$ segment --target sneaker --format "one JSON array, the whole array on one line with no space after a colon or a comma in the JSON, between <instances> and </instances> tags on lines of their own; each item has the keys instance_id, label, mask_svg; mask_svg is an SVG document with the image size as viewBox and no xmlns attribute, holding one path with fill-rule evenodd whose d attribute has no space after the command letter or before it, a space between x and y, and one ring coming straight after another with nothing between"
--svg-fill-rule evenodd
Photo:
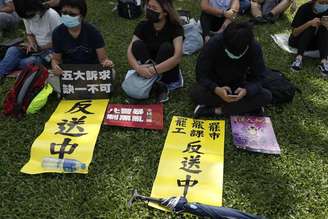
<instances>
[{"instance_id":1,"label":"sneaker","mask_svg":"<svg viewBox=\"0 0 328 219\"><path fill-rule=\"evenodd\" d=\"M328 77L328 62L324 63L322 63L318 66L321 72L321 75L325 77Z\"/></svg>"},{"instance_id":2,"label":"sneaker","mask_svg":"<svg viewBox=\"0 0 328 219\"><path fill-rule=\"evenodd\" d=\"M211 107L203 105L197 105L194 111L194 118L205 117L214 116L215 114L215 108L213 107Z\"/></svg>"},{"instance_id":3,"label":"sneaker","mask_svg":"<svg viewBox=\"0 0 328 219\"><path fill-rule=\"evenodd\" d=\"M167 84L167 87L169 90L170 91L176 90L183 87L184 85L184 81L181 69L179 69L179 77L178 81Z\"/></svg>"},{"instance_id":4,"label":"sneaker","mask_svg":"<svg viewBox=\"0 0 328 219\"><path fill-rule=\"evenodd\" d=\"M169 90L165 84L161 82L158 81L156 86L157 86L156 89L156 99L158 103L163 103L168 101L169 99Z\"/></svg>"},{"instance_id":5,"label":"sneaker","mask_svg":"<svg viewBox=\"0 0 328 219\"><path fill-rule=\"evenodd\" d=\"M259 108L254 110L247 113L245 113L245 115L254 116L264 116L265 115L264 108L265 107L261 107Z\"/></svg>"},{"instance_id":6,"label":"sneaker","mask_svg":"<svg viewBox=\"0 0 328 219\"><path fill-rule=\"evenodd\" d=\"M298 58L297 57L291 65L291 69L295 71L300 71L302 67L302 59Z\"/></svg>"},{"instance_id":7,"label":"sneaker","mask_svg":"<svg viewBox=\"0 0 328 219\"><path fill-rule=\"evenodd\" d=\"M264 15L263 18L269 23L273 24L276 20L276 19L272 13L271 12L269 13Z\"/></svg>"},{"instance_id":8,"label":"sneaker","mask_svg":"<svg viewBox=\"0 0 328 219\"><path fill-rule=\"evenodd\" d=\"M258 24L264 24L268 22L264 17L260 16L256 17L255 17L249 20L249 22L255 25Z\"/></svg>"}]
</instances>

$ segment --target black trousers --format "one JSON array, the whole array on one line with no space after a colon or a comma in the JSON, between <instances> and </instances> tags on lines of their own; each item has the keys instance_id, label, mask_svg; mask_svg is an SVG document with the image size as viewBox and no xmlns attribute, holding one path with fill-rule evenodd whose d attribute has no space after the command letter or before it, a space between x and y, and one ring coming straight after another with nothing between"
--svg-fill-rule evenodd
<instances>
[{"instance_id":1,"label":"black trousers","mask_svg":"<svg viewBox=\"0 0 328 219\"><path fill-rule=\"evenodd\" d=\"M157 63L158 64L170 58L174 55L174 46L170 43L166 42L162 44L157 52L158 53L151 54L147 46L143 41L139 40L136 40L132 45L132 52L134 56L141 64L145 64L147 60L151 59ZM161 81L167 84L178 81L179 79L179 65L168 71L163 73L162 76Z\"/></svg>"},{"instance_id":2,"label":"black trousers","mask_svg":"<svg viewBox=\"0 0 328 219\"><path fill-rule=\"evenodd\" d=\"M258 109L263 106L270 104L272 99L272 93L264 88L259 92L253 96L246 96L240 100L236 102L227 103L222 99L218 96L204 87L198 84L197 84L192 88L191 96L194 102L198 105L203 105L215 107L221 107L223 114L227 116L232 115L237 115L253 111Z\"/></svg>"},{"instance_id":3,"label":"black trousers","mask_svg":"<svg viewBox=\"0 0 328 219\"><path fill-rule=\"evenodd\" d=\"M203 37L204 37L208 36L210 31L218 31L221 27L225 20L225 18L223 17L217 17L213 15L208 14L204 12L201 13L200 21L203 32Z\"/></svg>"},{"instance_id":4,"label":"black trousers","mask_svg":"<svg viewBox=\"0 0 328 219\"><path fill-rule=\"evenodd\" d=\"M289 45L295 48L297 48L298 52L296 53L299 55L303 55L305 51L310 50L319 50L321 59L326 59L328 55L328 31L325 27L321 26L318 29L314 27L307 28L307 29L298 36L296 37L290 36L289 41Z\"/></svg>"}]
</instances>

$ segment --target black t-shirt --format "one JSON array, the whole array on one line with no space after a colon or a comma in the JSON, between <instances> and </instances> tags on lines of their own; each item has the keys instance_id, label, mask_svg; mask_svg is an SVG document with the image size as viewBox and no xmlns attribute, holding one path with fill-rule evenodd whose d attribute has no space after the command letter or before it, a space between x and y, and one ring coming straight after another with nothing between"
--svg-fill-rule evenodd
<instances>
[{"instance_id":1,"label":"black t-shirt","mask_svg":"<svg viewBox=\"0 0 328 219\"><path fill-rule=\"evenodd\" d=\"M315 3L309 2L302 5L301 5L296 14L291 25L294 28L296 28L315 18L320 18L323 16L327 16L328 14L328 9L326 12L319 14L315 13L313 10L313 4Z\"/></svg>"},{"instance_id":2,"label":"black t-shirt","mask_svg":"<svg viewBox=\"0 0 328 219\"><path fill-rule=\"evenodd\" d=\"M260 79L266 70L261 47L257 42L252 43L245 54L239 59L233 59L229 58L225 51L225 48L222 34L218 34L210 39L208 43L206 43L198 58L196 66L196 79L198 83L212 92L218 86L229 86L233 91L239 87L244 87L247 91L247 95L251 96L257 93L261 87Z\"/></svg>"},{"instance_id":3,"label":"black t-shirt","mask_svg":"<svg viewBox=\"0 0 328 219\"><path fill-rule=\"evenodd\" d=\"M151 54L156 54L159 49L161 44L165 42L168 42L173 43L173 40L178 37L181 36L183 37L184 31L181 25L175 25L167 21L162 29L158 31L156 31L152 23L148 21L141 21L137 26L135 29L134 34L136 36L146 44Z\"/></svg>"},{"instance_id":4,"label":"black t-shirt","mask_svg":"<svg viewBox=\"0 0 328 219\"><path fill-rule=\"evenodd\" d=\"M81 30L80 34L77 38L73 38L64 24L62 24L55 29L52 36L52 40L54 52L62 54L62 60L63 64L99 64L98 57L97 59L96 49L103 48L105 45L103 38L100 32L92 25L88 23L83 22L81 26Z\"/></svg>"}]
</instances>

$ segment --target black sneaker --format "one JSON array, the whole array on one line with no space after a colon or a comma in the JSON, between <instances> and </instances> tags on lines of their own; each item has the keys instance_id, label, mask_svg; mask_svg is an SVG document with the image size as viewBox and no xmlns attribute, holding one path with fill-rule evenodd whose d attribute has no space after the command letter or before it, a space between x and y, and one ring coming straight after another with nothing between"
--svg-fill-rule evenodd
<instances>
[{"instance_id":1,"label":"black sneaker","mask_svg":"<svg viewBox=\"0 0 328 219\"><path fill-rule=\"evenodd\" d=\"M322 63L318 66L321 72L321 75L325 77L328 77L328 62L326 63Z\"/></svg>"},{"instance_id":2,"label":"black sneaker","mask_svg":"<svg viewBox=\"0 0 328 219\"><path fill-rule=\"evenodd\" d=\"M249 22L255 25L258 24L264 24L268 22L264 17L260 16L256 17L255 17L249 20Z\"/></svg>"},{"instance_id":3,"label":"black sneaker","mask_svg":"<svg viewBox=\"0 0 328 219\"><path fill-rule=\"evenodd\" d=\"M265 107L261 107L259 108L254 110L247 113L245 113L245 115L252 116L264 116L265 115L264 108Z\"/></svg>"},{"instance_id":4,"label":"black sneaker","mask_svg":"<svg viewBox=\"0 0 328 219\"><path fill-rule=\"evenodd\" d=\"M211 107L203 105L197 105L194 111L194 118L205 117L214 116L215 114L215 108L213 107Z\"/></svg>"},{"instance_id":5,"label":"black sneaker","mask_svg":"<svg viewBox=\"0 0 328 219\"><path fill-rule=\"evenodd\" d=\"M291 65L291 69L295 71L300 71L302 68L302 59L298 58L297 57Z\"/></svg>"},{"instance_id":6,"label":"black sneaker","mask_svg":"<svg viewBox=\"0 0 328 219\"><path fill-rule=\"evenodd\" d=\"M168 101L169 99L169 91L166 85L163 83L159 81L157 81L155 87L156 85L156 99L158 103L163 103Z\"/></svg>"},{"instance_id":7,"label":"black sneaker","mask_svg":"<svg viewBox=\"0 0 328 219\"><path fill-rule=\"evenodd\" d=\"M272 13L271 12L267 14L262 17L269 23L273 23L272 24L276 21L276 19Z\"/></svg>"}]
</instances>

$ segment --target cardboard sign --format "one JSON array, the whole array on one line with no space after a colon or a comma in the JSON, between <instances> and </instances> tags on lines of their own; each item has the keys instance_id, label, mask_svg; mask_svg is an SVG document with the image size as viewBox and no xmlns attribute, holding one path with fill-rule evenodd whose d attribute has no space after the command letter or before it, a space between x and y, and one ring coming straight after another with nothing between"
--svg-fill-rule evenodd
<instances>
[{"instance_id":1,"label":"cardboard sign","mask_svg":"<svg viewBox=\"0 0 328 219\"><path fill-rule=\"evenodd\" d=\"M29 161L21 170L22 173L33 174L52 172L62 173L63 172L88 173L88 167L91 162L94 148L108 102L108 100L78 100L76 101L61 101L56 110L46 124L44 130L38 138L34 142L31 148L31 156Z\"/></svg>"},{"instance_id":2,"label":"cardboard sign","mask_svg":"<svg viewBox=\"0 0 328 219\"><path fill-rule=\"evenodd\" d=\"M113 74L112 70L108 69L104 69L101 65L75 65L72 64L68 65L60 65L64 72L61 76L61 88L62 96L66 99L72 100L89 99L108 99L109 95L112 91Z\"/></svg>"},{"instance_id":3,"label":"cardboard sign","mask_svg":"<svg viewBox=\"0 0 328 219\"><path fill-rule=\"evenodd\" d=\"M198 202L204 204L215 206L222 205L223 168L224 158L224 144L225 122L217 120L199 120L183 117L174 116L171 123L162 153L155 181L152 188L151 197L158 198L166 198L184 196L190 202ZM149 203L150 206L160 209L166 210L155 204Z\"/></svg>"},{"instance_id":4,"label":"cardboard sign","mask_svg":"<svg viewBox=\"0 0 328 219\"><path fill-rule=\"evenodd\" d=\"M280 154L280 147L278 143L272 126L271 119L268 117L244 116L231 116L231 125L234 145L238 148L247 150L255 152L271 154Z\"/></svg>"},{"instance_id":5,"label":"cardboard sign","mask_svg":"<svg viewBox=\"0 0 328 219\"><path fill-rule=\"evenodd\" d=\"M105 125L117 126L130 127L148 129L163 129L163 104L136 105L126 104L109 104L108 107L104 122Z\"/></svg>"}]
</instances>

